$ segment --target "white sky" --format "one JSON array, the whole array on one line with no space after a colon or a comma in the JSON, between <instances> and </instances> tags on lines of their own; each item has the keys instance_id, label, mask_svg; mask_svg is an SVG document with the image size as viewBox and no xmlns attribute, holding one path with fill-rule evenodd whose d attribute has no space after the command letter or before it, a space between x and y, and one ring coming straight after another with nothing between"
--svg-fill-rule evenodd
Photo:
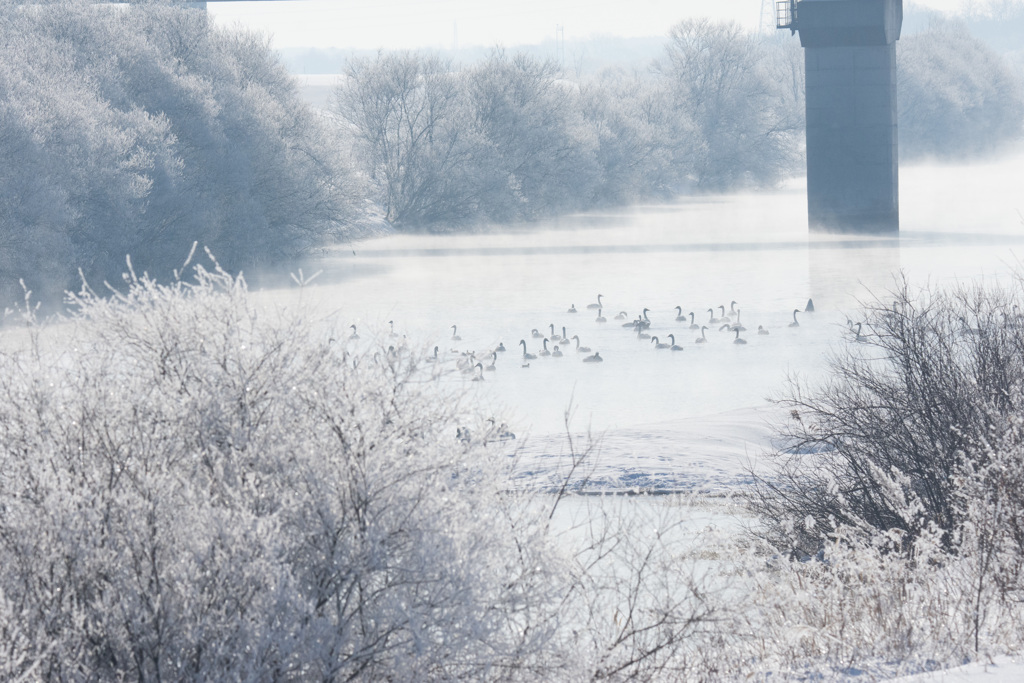
<instances>
[{"instance_id":1,"label":"white sky","mask_svg":"<svg viewBox=\"0 0 1024 683\"><path fill-rule=\"evenodd\" d=\"M274 47L333 47L353 49L446 48L457 47L532 44L554 38L559 25L567 42L599 35L631 37L666 35L670 27L684 18L699 16L736 21L752 29L758 25L762 7L770 8L775 0L617 0L453 0L294 0L275 2L211 2L207 8L221 26L240 25L272 35ZM914 0L916 4L947 11L959 9L965 0Z\"/></svg>"}]
</instances>

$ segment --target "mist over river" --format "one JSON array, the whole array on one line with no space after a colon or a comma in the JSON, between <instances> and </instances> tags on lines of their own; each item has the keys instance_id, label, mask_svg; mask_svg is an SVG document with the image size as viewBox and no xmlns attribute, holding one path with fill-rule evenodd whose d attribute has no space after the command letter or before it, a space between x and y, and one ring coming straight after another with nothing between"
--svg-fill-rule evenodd
<instances>
[{"instance_id":1,"label":"mist over river","mask_svg":"<svg viewBox=\"0 0 1024 683\"><path fill-rule=\"evenodd\" d=\"M914 166L901 168L901 231L898 237L807 235L805 190L799 181L774 192L680 198L676 203L570 216L525 226L504 227L473 234L423 235L396 234L352 244L302 268L306 274L323 271L300 295L344 328L355 324L363 340L395 333L394 339L453 358L473 349L484 367L492 362L485 351L503 343L507 351L496 354L495 370L453 374L445 381L465 383L475 402L509 426L536 457L564 457L564 412L574 406L573 430L600 434L604 484L618 486L640 481L649 486L679 485L684 481L734 482L769 441L767 422L774 414L766 398L782 389L787 375L820 378L830 346L852 342L846 321L858 321L858 301L892 287L894 273L902 270L916 285L1006 279L1018 265L1024 245L1024 155L970 165ZM556 342L565 356L523 360L520 339L537 355L544 341L531 335L533 331L561 334L563 325L570 342ZM647 332L667 343L671 333L683 351L659 349L624 324L638 317L646 307L652 324ZM734 344L735 334L709 321L735 300L748 344ZM584 363L572 335L603 357L603 363ZM277 301L300 297L297 287L266 291ZM689 312L705 329L707 343L695 343L702 331L690 329ZM587 305L595 302L602 293L604 324ZM802 312L811 298L816 312ZM687 320L676 321L678 305ZM453 324L461 340L452 340ZM623 310L628 320L614 319Z\"/></svg>"}]
</instances>

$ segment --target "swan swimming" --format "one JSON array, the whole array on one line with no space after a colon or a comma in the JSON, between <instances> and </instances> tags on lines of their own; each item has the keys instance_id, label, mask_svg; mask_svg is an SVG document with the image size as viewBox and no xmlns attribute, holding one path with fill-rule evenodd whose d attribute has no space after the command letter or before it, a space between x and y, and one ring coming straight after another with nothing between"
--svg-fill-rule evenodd
<instances>
[{"instance_id":1,"label":"swan swimming","mask_svg":"<svg viewBox=\"0 0 1024 683\"><path fill-rule=\"evenodd\" d=\"M598 315L595 321L599 323L603 323L607 322L607 320L602 314L602 310L598 308Z\"/></svg>"},{"instance_id":2,"label":"swan swimming","mask_svg":"<svg viewBox=\"0 0 1024 683\"><path fill-rule=\"evenodd\" d=\"M701 326L701 337L696 339L695 343L701 344L703 343L707 343L707 340L705 334L706 329L709 329L705 326Z\"/></svg>"},{"instance_id":3,"label":"swan swimming","mask_svg":"<svg viewBox=\"0 0 1024 683\"><path fill-rule=\"evenodd\" d=\"M537 358L537 356L533 354L528 353L525 339L522 339L520 342L523 348L523 357L522 355L523 360L532 360Z\"/></svg>"},{"instance_id":4,"label":"swan swimming","mask_svg":"<svg viewBox=\"0 0 1024 683\"><path fill-rule=\"evenodd\" d=\"M456 341L461 341L462 339L461 337L457 335L457 326L452 324L451 328L453 332L451 339L451 340Z\"/></svg>"},{"instance_id":5,"label":"swan swimming","mask_svg":"<svg viewBox=\"0 0 1024 683\"><path fill-rule=\"evenodd\" d=\"M787 325L792 328L799 327L800 325L797 319L797 315L796 314L800 312L799 309L793 309L793 322Z\"/></svg>"},{"instance_id":6,"label":"swan swimming","mask_svg":"<svg viewBox=\"0 0 1024 683\"><path fill-rule=\"evenodd\" d=\"M670 344L666 343L660 342L658 336L652 336L651 339L655 349L666 349L670 348Z\"/></svg>"},{"instance_id":7,"label":"swan swimming","mask_svg":"<svg viewBox=\"0 0 1024 683\"><path fill-rule=\"evenodd\" d=\"M592 303L587 305L587 309L601 309L602 305L601 301L603 294L597 294L597 303Z\"/></svg>"},{"instance_id":8,"label":"swan swimming","mask_svg":"<svg viewBox=\"0 0 1024 683\"><path fill-rule=\"evenodd\" d=\"M599 352L595 352L593 355L583 358L583 362L603 362L604 359L600 356Z\"/></svg>"},{"instance_id":9,"label":"swan swimming","mask_svg":"<svg viewBox=\"0 0 1024 683\"><path fill-rule=\"evenodd\" d=\"M576 341L576 351L580 353L588 353L592 350L588 347L582 346L581 347L580 342L578 335L575 335L571 338Z\"/></svg>"},{"instance_id":10,"label":"swan swimming","mask_svg":"<svg viewBox=\"0 0 1024 683\"><path fill-rule=\"evenodd\" d=\"M668 337L671 342L670 350L675 351L683 351L684 349L683 347L676 344L674 334L669 334Z\"/></svg>"}]
</instances>

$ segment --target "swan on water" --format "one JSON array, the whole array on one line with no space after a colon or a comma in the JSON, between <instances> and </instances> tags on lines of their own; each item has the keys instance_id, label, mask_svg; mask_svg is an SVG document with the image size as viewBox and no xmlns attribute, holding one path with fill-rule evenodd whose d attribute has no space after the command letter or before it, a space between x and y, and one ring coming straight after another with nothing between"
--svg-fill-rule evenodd
<instances>
[{"instance_id":1,"label":"swan on water","mask_svg":"<svg viewBox=\"0 0 1024 683\"><path fill-rule=\"evenodd\" d=\"M483 364L478 362L474 367L475 369L477 368L481 371L473 376L472 381L484 381L483 370Z\"/></svg>"},{"instance_id":2,"label":"swan on water","mask_svg":"<svg viewBox=\"0 0 1024 683\"><path fill-rule=\"evenodd\" d=\"M545 338L543 341L543 346L542 350L538 352L538 356L550 356L551 354L547 347L548 339Z\"/></svg>"},{"instance_id":3,"label":"swan on water","mask_svg":"<svg viewBox=\"0 0 1024 683\"><path fill-rule=\"evenodd\" d=\"M567 313L577 313L577 309L576 309L574 304L571 304L570 308L567 311Z\"/></svg>"},{"instance_id":4,"label":"swan on water","mask_svg":"<svg viewBox=\"0 0 1024 683\"><path fill-rule=\"evenodd\" d=\"M669 334L668 337L671 343L670 350L675 351L682 351L685 349L677 344L676 343L674 334Z\"/></svg>"},{"instance_id":5,"label":"swan on water","mask_svg":"<svg viewBox=\"0 0 1024 683\"><path fill-rule=\"evenodd\" d=\"M719 324L723 321L715 317L713 307L706 310L709 314L709 318L708 325Z\"/></svg>"},{"instance_id":6,"label":"swan on water","mask_svg":"<svg viewBox=\"0 0 1024 683\"><path fill-rule=\"evenodd\" d=\"M670 344L666 343L660 342L658 336L652 336L651 339L655 349L666 349L670 348Z\"/></svg>"},{"instance_id":7,"label":"swan on water","mask_svg":"<svg viewBox=\"0 0 1024 683\"><path fill-rule=\"evenodd\" d=\"M599 352L595 352L593 355L584 357L582 362L603 362L604 359L600 356Z\"/></svg>"},{"instance_id":8,"label":"swan on water","mask_svg":"<svg viewBox=\"0 0 1024 683\"><path fill-rule=\"evenodd\" d=\"M675 317L675 321L682 322L686 320L686 316L682 312L682 307L677 305L675 309L677 312L677 316Z\"/></svg>"},{"instance_id":9,"label":"swan on water","mask_svg":"<svg viewBox=\"0 0 1024 683\"><path fill-rule=\"evenodd\" d=\"M352 324L354 325L350 325L352 332L349 336L348 338L353 340L357 340L361 337L357 334L357 330L356 325Z\"/></svg>"},{"instance_id":10,"label":"swan on water","mask_svg":"<svg viewBox=\"0 0 1024 683\"><path fill-rule=\"evenodd\" d=\"M484 370L489 371L496 371L496 365L495 365L497 357L497 353L492 351L492 358L491 363L483 368Z\"/></svg>"},{"instance_id":11,"label":"swan on water","mask_svg":"<svg viewBox=\"0 0 1024 683\"><path fill-rule=\"evenodd\" d=\"M707 343L707 340L705 334L706 329L709 329L705 326L701 326L701 337L696 339L695 343L701 344L703 343Z\"/></svg>"},{"instance_id":12,"label":"swan on water","mask_svg":"<svg viewBox=\"0 0 1024 683\"><path fill-rule=\"evenodd\" d=\"M562 341L563 337L555 333L555 329L553 323L548 325L551 331L549 338L552 342ZM563 334L564 332L564 326L563 328ZM544 335L540 335L541 337Z\"/></svg>"},{"instance_id":13,"label":"swan on water","mask_svg":"<svg viewBox=\"0 0 1024 683\"><path fill-rule=\"evenodd\" d=\"M739 336L740 334L740 330L736 329L738 330L735 330L736 336L734 340L733 341L734 344L748 344L747 340L744 339Z\"/></svg>"},{"instance_id":14,"label":"swan on water","mask_svg":"<svg viewBox=\"0 0 1024 683\"><path fill-rule=\"evenodd\" d=\"M595 322L602 323L608 322L607 321L607 320L602 314L602 309L598 309L598 315L595 320Z\"/></svg>"},{"instance_id":15,"label":"swan on water","mask_svg":"<svg viewBox=\"0 0 1024 683\"><path fill-rule=\"evenodd\" d=\"M522 339L520 342L523 348L523 357L522 355L523 360L532 360L537 358L537 356L533 354L528 353L525 339Z\"/></svg>"},{"instance_id":16,"label":"swan on water","mask_svg":"<svg viewBox=\"0 0 1024 683\"><path fill-rule=\"evenodd\" d=\"M555 345L553 350L551 354L552 357L563 357L563 354L558 345Z\"/></svg>"},{"instance_id":17,"label":"swan on water","mask_svg":"<svg viewBox=\"0 0 1024 683\"><path fill-rule=\"evenodd\" d=\"M691 323L689 326L689 329L694 330L699 330L701 326L695 323L695 313L691 311L689 314L689 316Z\"/></svg>"},{"instance_id":18,"label":"swan on water","mask_svg":"<svg viewBox=\"0 0 1024 683\"><path fill-rule=\"evenodd\" d=\"M587 309L601 309L602 305L601 301L603 294L597 294L597 303L592 303L587 305Z\"/></svg>"},{"instance_id":19,"label":"swan on water","mask_svg":"<svg viewBox=\"0 0 1024 683\"><path fill-rule=\"evenodd\" d=\"M581 346L580 341L578 335L574 335L571 339L576 340L576 351L580 353L588 353L592 350L589 347Z\"/></svg>"},{"instance_id":20,"label":"swan on water","mask_svg":"<svg viewBox=\"0 0 1024 683\"><path fill-rule=\"evenodd\" d=\"M788 326L792 328L799 327L800 325L797 319L797 314L801 311L798 309L793 309L793 321Z\"/></svg>"},{"instance_id":21,"label":"swan on water","mask_svg":"<svg viewBox=\"0 0 1024 683\"><path fill-rule=\"evenodd\" d=\"M616 320L624 320L628 319L628 313L625 311L621 311L613 318Z\"/></svg>"},{"instance_id":22,"label":"swan on water","mask_svg":"<svg viewBox=\"0 0 1024 683\"><path fill-rule=\"evenodd\" d=\"M634 325L637 332L637 338L640 340L646 340L651 338L651 335L645 332L643 332L643 328L639 319Z\"/></svg>"},{"instance_id":23,"label":"swan on water","mask_svg":"<svg viewBox=\"0 0 1024 683\"><path fill-rule=\"evenodd\" d=\"M461 341L462 339L461 337L457 335L457 326L452 324L451 328L453 332L451 339L451 340L456 341Z\"/></svg>"},{"instance_id":24,"label":"swan on water","mask_svg":"<svg viewBox=\"0 0 1024 683\"><path fill-rule=\"evenodd\" d=\"M769 335L770 331L766 328L759 324L757 332L760 335Z\"/></svg>"},{"instance_id":25,"label":"swan on water","mask_svg":"<svg viewBox=\"0 0 1024 683\"><path fill-rule=\"evenodd\" d=\"M532 338L542 338L545 336L536 328L531 329L531 334Z\"/></svg>"}]
</instances>

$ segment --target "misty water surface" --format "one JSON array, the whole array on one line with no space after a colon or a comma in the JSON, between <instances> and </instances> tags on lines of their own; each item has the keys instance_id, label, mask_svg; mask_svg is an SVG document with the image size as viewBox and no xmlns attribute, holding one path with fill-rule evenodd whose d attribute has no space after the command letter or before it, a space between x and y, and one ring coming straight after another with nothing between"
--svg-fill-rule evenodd
<instances>
[{"instance_id":1,"label":"misty water surface","mask_svg":"<svg viewBox=\"0 0 1024 683\"><path fill-rule=\"evenodd\" d=\"M915 282L939 284L956 280L1005 278L1014 268L1024 244L1019 178L1024 178L1024 157L972 166L913 167L902 170L901 199L902 230L899 237L807 236L804 188L799 183L776 192L682 199L672 204L577 216L483 234L395 235L360 242L304 268L324 271L302 295L311 298L341 326L356 324L362 337L394 333L413 346L445 352L482 351L503 343L507 349L481 383L457 376L448 381L465 382L475 402L509 423L516 433L537 436L561 433L565 407L575 405L574 427L613 435L619 432L673 434L674 425L687 424L687 439L700 438L700 423L722 413L760 406L792 374L820 378L829 345L848 343L847 319L858 320L857 301L892 286L893 273L902 270ZM601 354L604 363L584 364L571 341L563 358L539 358L522 367L520 340L525 339L532 354L541 350L541 340L530 337L533 328L549 333L552 324ZM650 308L651 333L666 341L671 332L685 351L658 350L613 318L621 310L633 318ZM741 311L747 345L734 345L735 335L709 323L708 310L734 302ZM675 320L677 305L708 327L706 345L694 343L700 333ZM605 323L596 323L597 311L585 308L603 293ZM793 309L802 309L811 297L817 312L796 314L800 327L790 328ZM771 330L767 337L756 334L759 324ZM451 341L453 324L462 340Z\"/></svg>"}]
</instances>

